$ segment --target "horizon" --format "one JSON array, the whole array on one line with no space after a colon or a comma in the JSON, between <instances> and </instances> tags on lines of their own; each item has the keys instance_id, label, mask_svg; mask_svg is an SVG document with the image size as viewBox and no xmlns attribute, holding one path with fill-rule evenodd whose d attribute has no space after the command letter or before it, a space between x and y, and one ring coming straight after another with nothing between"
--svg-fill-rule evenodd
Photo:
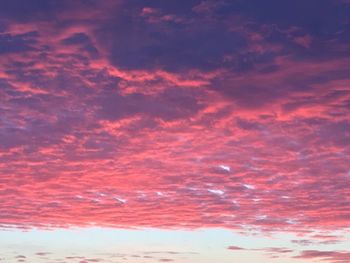
<instances>
[{"instance_id":1,"label":"horizon","mask_svg":"<svg viewBox=\"0 0 350 263\"><path fill-rule=\"evenodd\" d=\"M185 1L163 0L59 0L0 0L0 263L117 263L121 262L236 263L350 263L350 1L346 0L191 0Z\"/></svg>"}]
</instances>

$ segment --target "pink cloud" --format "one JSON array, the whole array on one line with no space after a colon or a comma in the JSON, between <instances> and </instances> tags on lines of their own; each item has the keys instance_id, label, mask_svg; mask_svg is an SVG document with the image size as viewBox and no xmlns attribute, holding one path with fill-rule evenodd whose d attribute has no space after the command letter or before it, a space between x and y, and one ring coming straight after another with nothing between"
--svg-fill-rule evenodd
<instances>
[{"instance_id":1,"label":"pink cloud","mask_svg":"<svg viewBox=\"0 0 350 263\"><path fill-rule=\"evenodd\" d=\"M184 17L189 26L181 33L197 44L191 35L205 35L206 25L217 30L224 28L234 20L236 24L226 32L239 41L236 53L223 43L207 60L216 63L205 65L199 50L180 58L167 57L168 53L153 49L163 55L146 63L149 67L125 66L130 59L120 62L115 44L122 43L127 51L130 43L121 40L135 37L132 43L160 44L149 35L143 35L144 17L158 19L151 28L167 41L170 50L187 50L187 45L177 48L167 37L174 32L166 22L174 22L178 17L159 8L143 7L127 15L138 14L134 21L142 29L128 36L127 30L119 32L107 30L109 25L113 28L121 22L111 14L113 10L119 14L119 6L114 6L103 16L109 4L92 13L95 23L91 23L85 12L72 11L77 16L70 22L71 12L57 16L62 26L49 21L13 22L7 29L6 38L12 41L0 58L1 97L0 196L3 201L0 206L0 225L4 228L12 227L25 228L37 227L46 228L76 226L187 228L216 227L244 230L307 232L348 228L349 214L349 122L350 80L348 74L350 62L347 57L331 56L327 59L301 58L288 49L288 44L270 40L275 33L312 49L311 37L292 38L301 28L281 30L272 25L252 26L251 21L243 16L231 16L225 20L216 22L211 18L201 18L200 23ZM212 7L208 1L196 7L195 12L206 12ZM213 50L208 38L207 49ZM191 54L195 56L185 60Z\"/></svg>"},{"instance_id":2,"label":"pink cloud","mask_svg":"<svg viewBox=\"0 0 350 263\"><path fill-rule=\"evenodd\" d=\"M312 38L308 35L304 35L306 36L295 37L294 39L295 43L296 43L306 48L310 48L311 42L312 44Z\"/></svg>"},{"instance_id":3,"label":"pink cloud","mask_svg":"<svg viewBox=\"0 0 350 263\"><path fill-rule=\"evenodd\" d=\"M311 260L315 259L323 261L325 261L333 263L337 263L348 262L350 259L350 254L349 252L341 251L326 251L310 250L306 250L299 253L301 254L297 256L294 258L307 259L311 259Z\"/></svg>"},{"instance_id":4,"label":"pink cloud","mask_svg":"<svg viewBox=\"0 0 350 263\"><path fill-rule=\"evenodd\" d=\"M228 249L231 250L244 250L244 248L236 246L229 246Z\"/></svg>"}]
</instances>

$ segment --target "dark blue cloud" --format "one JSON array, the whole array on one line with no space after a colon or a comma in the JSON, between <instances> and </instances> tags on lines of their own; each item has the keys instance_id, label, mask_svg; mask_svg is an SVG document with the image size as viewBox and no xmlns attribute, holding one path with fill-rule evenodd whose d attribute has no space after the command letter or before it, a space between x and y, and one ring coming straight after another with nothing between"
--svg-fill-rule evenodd
<instances>
[{"instance_id":1,"label":"dark blue cloud","mask_svg":"<svg viewBox=\"0 0 350 263\"><path fill-rule=\"evenodd\" d=\"M86 34L82 33L76 33L71 36L62 40L62 43L66 45L77 45L81 46L81 50L83 51L87 51L90 55L95 56L97 56L99 53L97 49L92 43L90 39Z\"/></svg>"},{"instance_id":2,"label":"dark blue cloud","mask_svg":"<svg viewBox=\"0 0 350 263\"><path fill-rule=\"evenodd\" d=\"M116 120L130 116L141 114L145 116L150 116L167 120L172 120L191 116L200 110L203 106L198 103L194 95L194 92L178 89L173 89L169 88L155 97L151 97L140 93L135 93L124 96L115 91L107 91L100 94L97 98L93 98L91 102L99 107L99 117L103 119L112 120Z\"/></svg>"},{"instance_id":3,"label":"dark blue cloud","mask_svg":"<svg viewBox=\"0 0 350 263\"><path fill-rule=\"evenodd\" d=\"M11 34L0 34L0 54L12 53L30 51L30 50L34 50L36 49L35 44L37 43L36 38L38 36L37 32L30 32L28 33L15 35Z\"/></svg>"},{"instance_id":4,"label":"dark blue cloud","mask_svg":"<svg viewBox=\"0 0 350 263\"><path fill-rule=\"evenodd\" d=\"M113 63L119 67L131 69L149 68L161 68L166 70L175 71L197 68L208 70L219 68L223 60L223 56L234 52L245 46L245 40L240 34L228 31L220 21L214 23L210 23L202 19L193 22L184 16L185 23L175 25L161 20L156 23L149 23L141 17L131 18L133 12L142 12L139 10L132 10L129 14L113 20L107 25L108 29L102 28L100 32L101 38L108 38L110 42L110 58ZM159 16L167 15L164 11Z\"/></svg>"},{"instance_id":5,"label":"dark blue cloud","mask_svg":"<svg viewBox=\"0 0 350 263\"><path fill-rule=\"evenodd\" d=\"M344 23L348 21L349 5L339 1L326 0L322 1L313 0L305 1L301 0L289 1L269 0L265 1L253 0L240 0L236 1L226 1L226 5L222 5L218 12L224 15L239 14L251 17L256 22L260 24L273 24L282 28L287 28L293 26L305 29L313 34L333 34Z\"/></svg>"},{"instance_id":6,"label":"dark blue cloud","mask_svg":"<svg viewBox=\"0 0 350 263\"><path fill-rule=\"evenodd\" d=\"M33 0L29 1L15 0L2 0L0 3L0 17L3 19L7 19L19 21L32 21L45 20L52 19L54 14L60 11L62 11L65 6L66 2L65 0L61 1L47 0Z\"/></svg>"}]
</instances>

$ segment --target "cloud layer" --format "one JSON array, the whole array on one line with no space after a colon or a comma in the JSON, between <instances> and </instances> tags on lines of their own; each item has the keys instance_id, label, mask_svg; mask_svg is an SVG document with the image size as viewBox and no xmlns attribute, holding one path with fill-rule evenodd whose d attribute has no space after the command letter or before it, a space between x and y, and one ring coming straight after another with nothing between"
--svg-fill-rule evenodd
<instances>
[{"instance_id":1,"label":"cloud layer","mask_svg":"<svg viewBox=\"0 0 350 263\"><path fill-rule=\"evenodd\" d=\"M283 7L279 1L268 0L263 6L259 1L190 1L168 3L157 1L31 1L13 1L2 1L0 29L0 198L1 227L40 228L83 226L186 228L221 227L240 230L289 231L304 233L320 230L347 229L350 218L350 113L349 6L347 1L295 2ZM299 256L305 258L316 257L315 253L307 251ZM343 258L348 255L323 255L319 257Z\"/></svg>"}]
</instances>

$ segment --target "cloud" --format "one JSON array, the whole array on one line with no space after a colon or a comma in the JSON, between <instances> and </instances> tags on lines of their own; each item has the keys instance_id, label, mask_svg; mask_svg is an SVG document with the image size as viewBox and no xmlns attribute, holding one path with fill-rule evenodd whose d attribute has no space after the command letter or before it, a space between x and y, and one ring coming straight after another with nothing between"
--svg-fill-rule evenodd
<instances>
[{"instance_id":1,"label":"cloud","mask_svg":"<svg viewBox=\"0 0 350 263\"><path fill-rule=\"evenodd\" d=\"M246 250L244 248L236 246L229 246L228 249L231 250Z\"/></svg>"},{"instance_id":2,"label":"cloud","mask_svg":"<svg viewBox=\"0 0 350 263\"><path fill-rule=\"evenodd\" d=\"M58 261L64 263L71 263L75 262L84 263L96 263L101 262L101 263L114 261L119 260L126 260L136 262L154 261L163 262L172 262L179 258L187 260L188 256L198 254L195 252L169 251L147 251L139 252L121 253L108 251L104 252L98 252L94 249L85 253L85 255L80 254L75 251L70 251L69 249L65 251L45 252L29 253L25 254L25 253L16 255L16 250L12 253L5 250L3 252L4 257L0 259L0 261L4 261L8 262L14 259L18 262L24 262L33 261L37 262Z\"/></svg>"},{"instance_id":3,"label":"cloud","mask_svg":"<svg viewBox=\"0 0 350 263\"><path fill-rule=\"evenodd\" d=\"M79 226L186 228L221 227L246 231L287 231L297 233L313 230L342 230L349 226L349 150L350 60L345 56L348 40L342 15L349 7L335 1L325 1L316 12L304 17L308 3L297 2L289 8L270 0L261 9L259 4L201 1L172 4L165 4L157 1L147 6L140 2L83 1L76 4L34 1L32 5L25 4L16 11L10 1L6 8L6 22L0 37L1 66L0 71L0 198L0 225L4 228L45 228ZM303 20L296 19L299 6L303 15ZM294 241L304 245L309 241ZM323 12L328 15L325 23Z\"/></svg>"},{"instance_id":4,"label":"cloud","mask_svg":"<svg viewBox=\"0 0 350 263\"><path fill-rule=\"evenodd\" d=\"M303 239L291 240L291 242L302 246L319 245L329 245L341 243L343 241L344 241L342 237L337 235L324 235L316 234L312 236L311 236L307 239Z\"/></svg>"},{"instance_id":5,"label":"cloud","mask_svg":"<svg viewBox=\"0 0 350 263\"><path fill-rule=\"evenodd\" d=\"M319 260L333 263L337 263L348 262L350 258L350 252L342 251L329 251L309 250L304 250L297 256L295 256L295 258L304 259L311 259L311 260L315 259Z\"/></svg>"}]
</instances>

